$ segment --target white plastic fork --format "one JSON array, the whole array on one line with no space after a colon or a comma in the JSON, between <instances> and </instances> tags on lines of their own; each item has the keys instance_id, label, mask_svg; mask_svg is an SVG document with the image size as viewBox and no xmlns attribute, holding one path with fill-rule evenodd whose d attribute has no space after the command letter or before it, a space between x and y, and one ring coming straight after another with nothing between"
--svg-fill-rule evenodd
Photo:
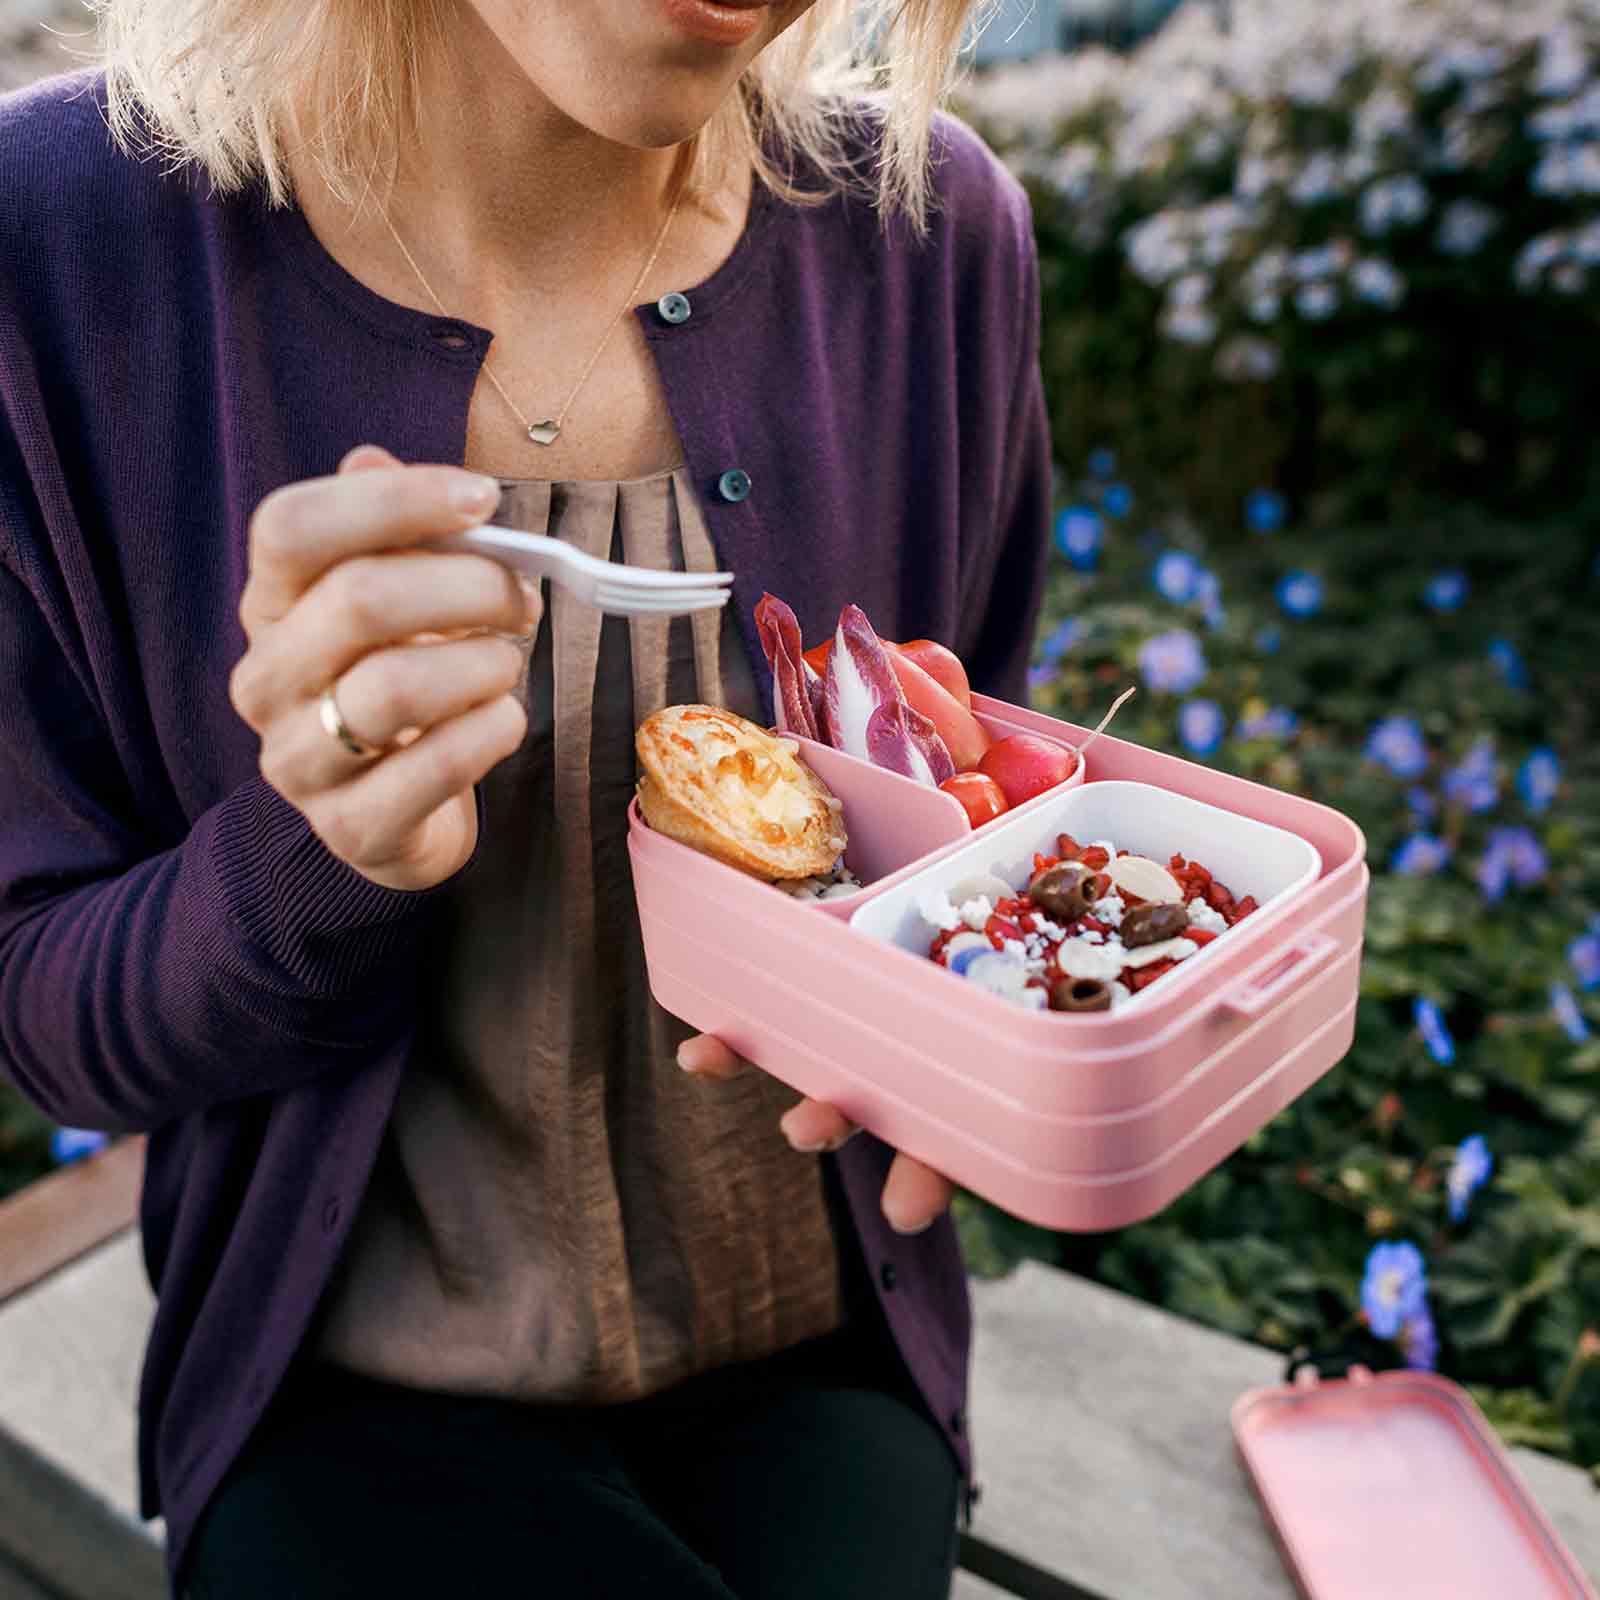
<instances>
[{"instance_id":1,"label":"white plastic fork","mask_svg":"<svg viewBox=\"0 0 1600 1600\"><path fill-rule=\"evenodd\" d=\"M547 576L596 609L611 615L682 615L724 606L730 598L733 573L664 571L600 560L552 537L486 524L424 542L427 548L483 554L533 578Z\"/></svg>"}]
</instances>

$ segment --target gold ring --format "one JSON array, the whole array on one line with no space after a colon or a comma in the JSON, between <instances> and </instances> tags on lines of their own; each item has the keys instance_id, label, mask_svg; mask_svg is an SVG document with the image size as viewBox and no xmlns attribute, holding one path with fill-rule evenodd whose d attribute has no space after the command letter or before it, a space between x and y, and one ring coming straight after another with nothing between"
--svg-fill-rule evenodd
<instances>
[{"instance_id":1,"label":"gold ring","mask_svg":"<svg viewBox=\"0 0 1600 1600\"><path fill-rule=\"evenodd\" d=\"M341 744L344 749L355 756L362 757L379 752L379 747L364 744L353 735L345 722L337 704L334 693L335 684L331 683L322 691L319 701L319 712L323 729Z\"/></svg>"}]
</instances>

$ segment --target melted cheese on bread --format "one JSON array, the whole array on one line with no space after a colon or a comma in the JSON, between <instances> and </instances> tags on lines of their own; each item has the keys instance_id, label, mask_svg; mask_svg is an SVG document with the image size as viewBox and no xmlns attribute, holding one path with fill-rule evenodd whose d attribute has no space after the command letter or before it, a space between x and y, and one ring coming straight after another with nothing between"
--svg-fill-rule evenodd
<instances>
[{"instance_id":1,"label":"melted cheese on bread","mask_svg":"<svg viewBox=\"0 0 1600 1600\"><path fill-rule=\"evenodd\" d=\"M642 771L638 792L642 812L650 826L762 879L804 878L829 871L847 843L839 802L799 757L795 740L772 736L752 722L724 709L705 705L679 705L655 713L637 729L636 748Z\"/></svg>"}]
</instances>

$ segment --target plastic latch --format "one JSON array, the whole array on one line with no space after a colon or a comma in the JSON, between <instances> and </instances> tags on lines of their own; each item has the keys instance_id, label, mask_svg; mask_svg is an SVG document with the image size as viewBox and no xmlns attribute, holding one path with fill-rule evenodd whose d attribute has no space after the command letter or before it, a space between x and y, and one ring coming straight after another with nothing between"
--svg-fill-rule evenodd
<instances>
[{"instance_id":1,"label":"plastic latch","mask_svg":"<svg viewBox=\"0 0 1600 1600\"><path fill-rule=\"evenodd\" d=\"M1323 965L1339 948L1337 941L1321 933L1307 932L1298 936L1287 949L1275 951L1221 997L1221 1008L1249 1018L1257 1017L1276 1004Z\"/></svg>"}]
</instances>

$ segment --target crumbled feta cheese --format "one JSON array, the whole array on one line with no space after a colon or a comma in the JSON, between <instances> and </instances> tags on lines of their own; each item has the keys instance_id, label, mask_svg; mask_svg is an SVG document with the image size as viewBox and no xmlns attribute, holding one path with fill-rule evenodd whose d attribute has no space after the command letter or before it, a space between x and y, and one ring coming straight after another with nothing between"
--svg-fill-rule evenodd
<instances>
[{"instance_id":1,"label":"crumbled feta cheese","mask_svg":"<svg viewBox=\"0 0 1600 1600\"><path fill-rule=\"evenodd\" d=\"M1214 909L1202 899L1197 897L1189 902L1186 909L1191 923L1203 931L1218 933L1226 932L1229 926L1223 915Z\"/></svg>"},{"instance_id":2,"label":"crumbled feta cheese","mask_svg":"<svg viewBox=\"0 0 1600 1600\"><path fill-rule=\"evenodd\" d=\"M1025 987L1017 997L1017 1003L1024 1008L1029 1008L1042 1010L1048 1008L1048 995L1046 991L1037 987Z\"/></svg>"},{"instance_id":3,"label":"crumbled feta cheese","mask_svg":"<svg viewBox=\"0 0 1600 1600\"><path fill-rule=\"evenodd\" d=\"M1113 981L1108 986L1112 1003L1112 1010L1134 998L1132 992L1119 982Z\"/></svg>"},{"instance_id":4,"label":"crumbled feta cheese","mask_svg":"<svg viewBox=\"0 0 1600 1600\"><path fill-rule=\"evenodd\" d=\"M1004 939L1002 943L1002 952L1021 964L1026 961L1028 953L1023 942L1015 939Z\"/></svg>"},{"instance_id":5,"label":"crumbled feta cheese","mask_svg":"<svg viewBox=\"0 0 1600 1600\"><path fill-rule=\"evenodd\" d=\"M962 925L962 917L950 901L947 894L941 890L933 890L921 896L917 903L917 909L924 921L941 931L950 931Z\"/></svg>"},{"instance_id":6,"label":"crumbled feta cheese","mask_svg":"<svg viewBox=\"0 0 1600 1600\"><path fill-rule=\"evenodd\" d=\"M980 895L964 902L959 909L960 920L970 928L977 930L983 929L993 914L993 905L988 897Z\"/></svg>"},{"instance_id":7,"label":"crumbled feta cheese","mask_svg":"<svg viewBox=\"0 0 1600 1600\"><path fill-rule=\"evenodd\" d=\"M1120 896L1114 893L1094 902L1091 908L1091 913L1096 919L1109 924L1119 924L1126 913L1126 904Z\"/></svg>"},{"instance_id":8,"label":"crumbled feta cheese","mask_svg":"<svg viewBox=\"0 0 1600 1600\"><path fill-rule=\"evenodd\" d=\"M1092 944L1106 944L1107 936L1097 931L1088 930L1077 937L1082 940Z\"/></svg>"},{"instance_id":9,"label":"crumbled feta cheese","mask_svg":"<svg viewBox=\"0 0 1600 1600\"><path fill-rule=\"evenodd\" d=\"M1055 940L1066 938L1066 930L1049 919L1038 914L1035 918L1035 925L1040 935Z\"/></svg>"}]
</instances>

